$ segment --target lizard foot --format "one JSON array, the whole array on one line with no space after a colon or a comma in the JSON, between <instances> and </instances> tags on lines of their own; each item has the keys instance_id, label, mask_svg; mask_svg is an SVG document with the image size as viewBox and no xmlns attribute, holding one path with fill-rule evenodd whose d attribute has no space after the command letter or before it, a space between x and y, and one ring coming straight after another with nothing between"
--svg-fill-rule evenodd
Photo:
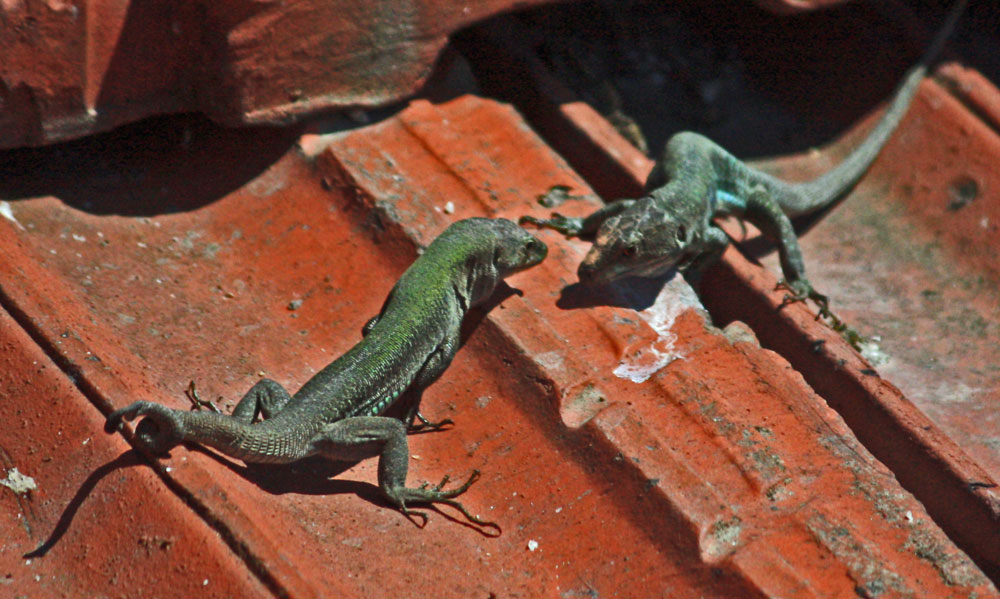
<instances>
[{"instance_id":1,"label":"lizard foot","mask_svg":"<svg viewBox=\"0 0 1000 599\"><path fill-rule=\"evenodd\" d=\"M541 219L530 216L522 216L518 221L518 225L531 224L541 228L550 228L559 232L569 237L574 237L579 235L583 228L583 218L577 217L570 217L564 216L558 213L553 213L551 219Z\"/></svg>"},{"instance_id":2,"label":"lizard foot","mask_svg":"<svg viewBox=\"0 0 1000 599\"><path fill-rule=\"evenodd\" d=\"M828 326L842 336L856 351L861 352L866 339L842 320L830 310L828 297L815 291L807 281L801 279L792 284L782 281L777 287L788 289L791 293L785 295L781 306L811 299L818 305L819 310L816 316L817 320L824 319Z\"/></svg>"},{"instance_id":3,"label":"lizard foot","mask_svg":"<svg viewBox=\"0 0 1000 599\"><path fill-rule=\"evenodd\" d=\"M804 279L799 279L791 282L783 280L777 284L776 289L786 289L791 293L786 293L781 303L781 307L794 303L801 302L812 299L820 309L816 319L833 317L829 307L829 300L827 296L816 291L808 281Z\"/></svg>"},{"instance_id":4,"label":"lizard foot","mask_svg":"<svg viewBox=\"0 0 1000 599\"><path fill-rule=\"evenodd\" d=\"M430 421L419 412L415 412L415 419L419 420L421 424L413 425L412 422L408 428L408 433L414 434L417 433L436 431L450 425L454 425L454 421L448 418L443 419L439 421Z\"/></svg>"},{"instance_id":5,"label":"lizard foot","mask_svg":"<svg viewBox=\"0 0 1000 599\"><path fill-rule=\"evenodd\" d=\"M192 410L196 411L202 408L206 408L215 413L221 413L221 411L215 404L210 401L202 400L197 392L194 380L191 380L185 391L185 395L192 404Z\"/></svg>"},{"instance_id":6,"label":"lizard foot","mask_svg":"<svg viewBox=\"0 0 1000 599\"><path fill-rule=\"evenodd\" d=\"M115 411L109 414L105 426L105 432L111 433L119 429L123 421L131 421L141 416L146 417L136 426L134 438L138 446L142 448L157 454L164 453L172 447L181 442L182 438L180 420L172 409L166 407L156 403L145 401L137 401L130 405Z\"/></svg>"},{"instance_id":7,"label":"lizard foot","mask_svg":"<svg viewBox=\"0 0 1000 599\"><path fill-rule=\"evenodd\" d=\"M446 474L441 482L433 487L424 482L420 487L414 488L405 487L385 491L387 498L408 517L415 515L407 506L407 502L432 504L437 503L448 505L461 512L468 521L483 527L494 529L497 534L491 536L499 536L501 530L498 524L484 520L468 511L463 504L453 499L455 497L467 491L470 486L480 478L480 472L476 469L466 482L460 486L447 491L442 489L451 478ZM426 515L421 514L424 524L427 520Z\"/></svg>"}]
</instances>

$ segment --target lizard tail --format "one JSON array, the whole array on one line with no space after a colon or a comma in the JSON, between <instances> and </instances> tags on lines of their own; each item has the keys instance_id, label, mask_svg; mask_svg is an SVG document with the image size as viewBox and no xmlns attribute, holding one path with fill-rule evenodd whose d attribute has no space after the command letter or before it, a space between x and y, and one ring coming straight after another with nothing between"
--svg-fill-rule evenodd
<instances>
[{"instance_id":1,"label":"lizard tail","mask_svg":"<svg viewBox=\"0 0 1000 599\"><path fill-rule=\"evenodd\" d=\"M906 113L922 79L950 36L965 7L967 0L956 0L946 20L917 64L908 71L899 86L888 108L865 140L855 149L835 168L814 180L793 185L798 193L783 199L782 208L790 216L801 215L826 206L839 198L855 185L875 159Z\"/></svg>"}]
</instances>

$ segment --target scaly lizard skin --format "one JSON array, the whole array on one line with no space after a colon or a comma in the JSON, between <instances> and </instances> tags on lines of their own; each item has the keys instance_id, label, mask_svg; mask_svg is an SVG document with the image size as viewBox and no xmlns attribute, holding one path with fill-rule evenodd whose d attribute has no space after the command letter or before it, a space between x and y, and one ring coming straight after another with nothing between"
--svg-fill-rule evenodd
<instances>
[{"instance_id":1,"label":"scaly lizard skin","mask_svg":"<svg viewBox=\"0 0 1000 599\"><path fill-rule=\"evenodd\" d=\"M605 284L628 277L657 277L676 267L696 271L720 255L730 240L712 221L714 217L732 215L748 220L777 242L786 287L792 292L791 300L815 299L826 314L826 298L814 290L806 278L801 251L790 218L821 209L845 194L862 177L903 117L929 65L941 49L964 8L966 0L959 0L920 62L908 72L900 84L889 107L865 140L837 168L810 182L788 183L748 166L708 138L694 132L682 132L672 136L646 182L644 198L616 201L583 218L554 214L550 220L524 216L520 221L556 229L569 236L595 236L594 244L577 270L581 283Z\"/></svg>"},{"instance_id":2,"label":"scaly lizard skin","mask_svg":"<svg viewBox=\"0 0 1000 599\"><path fill-rule=\"evenodd\" d=\"M175 410L150 401L138 401L107 416L106 432L116 431L123 421L145 416L135 429L136 444L159 455L181 442L197 443L250 463L288 463L318 454L334 460L358 460L379 455L378 480L382 494L396 507L409 516L409 503L442 503L454 506L473 522L496 527L470 514L454 497L464 492L479 476L476 471L464 485L449 491L441 490L448 477L438 486L405 487L409 458L406 431L418 414L419 391L428 386L448 367L458 348L461 321L468 310L489 298L503 278L542 262L547 253L547 246L507 219L471 218L454 223L437 237L396 283L379 314L364 326L364 339L309 380L292 396L277 382L263 378L248 391L229 416L218 413ZM381 415L407 390L416 396L403 420ZM425 425L438 426L421 418Z\"/></svg>"}]
</instances>

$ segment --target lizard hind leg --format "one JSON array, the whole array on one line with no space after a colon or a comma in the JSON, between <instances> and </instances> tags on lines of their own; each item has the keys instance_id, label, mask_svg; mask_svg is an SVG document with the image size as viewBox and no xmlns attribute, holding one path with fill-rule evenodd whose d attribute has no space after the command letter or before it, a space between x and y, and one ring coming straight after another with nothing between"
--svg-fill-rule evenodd
<instances>
[{"instance_id":1,"label":"lizard hind leg","mask_svg":"<svg viewBox=\"0 0 1000 599\"><path fill-rule=\"evenodd\" d=\"M291 401L291 397L285 388L272 379L265 378L258 381L240 400L230 415L235 419L246 424L252 424L258 416L263 420L271 418L277 414Z\"/></svg>"},{"instance_id":2,"label":"lizard hind leg","mask_svg":"<svg viewBox=\"0 0 1000 599\"><path fill-rule=\"evenodd\" d=\"M406 424L395 418L385 417L351 417L327 425L311 442L315 451L333 460L356 460L378 456L378 479L380 491L387 500L408 517L418 515L408 507L411 503L429 504L440 503L449 505L460 511L470 522L499 531L499 525L483 520L469 512L455 497L465 492L478 477L478 471L464 484L448 491L441 489L448 480L448 476L438 485L432 487L427 484L415 488L405 486L409 459ZM425 524L427 519L425 515L419 514Z\"/></svg>"}]
</instances>

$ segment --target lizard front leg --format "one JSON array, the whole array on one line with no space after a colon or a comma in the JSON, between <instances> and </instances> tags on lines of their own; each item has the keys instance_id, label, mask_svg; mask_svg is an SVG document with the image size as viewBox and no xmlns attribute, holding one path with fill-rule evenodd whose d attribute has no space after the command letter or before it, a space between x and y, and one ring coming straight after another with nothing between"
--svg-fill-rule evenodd
<instances>
[{"instance_id":1,"label":"lizard front leg","mask_svg":"<svg viewBox=\"0 0 1000 599\"><path fill-rule=\"evenodd\" d=\"M700 242L700 250L697 254L687 265L682 267L685 279L694 286L697 287L702 275L706 269L720 259L730 242L729 238L721 229L711 224L705 230Z\"/></svg>"},{"instance_id":2,"label":"lizard front leg","mask_svg":"<svg viewBox=\"0 0 1000 599\"><path fill-rule=\"evenodd\" d=\"M441 488L447 481L447 476L438 486L430 487L426 484L415 488L405 486L409 458L406 426L398 419L386 417L351 417L329 424L310 442L316 452L334 460L355 460L378 456L378 481L381 492L395 507L408 516L413 514L408 505L414 503L439 503L449 505L460 511L470 522L499 530L499 526L473 515L461 503L452 499L465 492L478 477L477 471L464 484L447 492Z\"/></svg>"},{"instance_id":3,"label":"lizard front leg","mask_svg":"<svg viewBox=\"0 0 1000 599\"><path fill-rule=\"evenodd\" d=\"M517 223L522 224L529 223L540 227L553 229L569 237L594 235L605 220L620 214L634 204L636 200L630 199L622 199L606 205L586 217L569 217L553 212L551 219L540 219L530 216L522 216Z\"/></svg>"},{"instance_id":4,"label":"lizard front leg","mask_svg":"<svg viewBox=\"0 0 1000 599\"><path fill-rule=\"evenodd\" d=\"M420 433L439 430L455 423L452 419L446 418L436 421L432 421L425 417L419 410L419 401L414 401L411 410L409 410L404 420L410 433ZM414 420L419 420L420 424L414 425Z\"/></svg>"},{"instance_id":5,"label":"lizard front leg","mask_svg":"<svg viewBox=\"0 0 1000 599\"><path fill-rule=\"evenodd\" d=\"M422 391L435 381L450 363L457 351L459 342L457 328L453 334L446 335L440 346L430 354L421 369L414 378L409 394L407 409L403 421L406 425L409 432L414 433L439 430L445 426L454 424L453 420L446 418L439 421L431 421L420 413L419 408ZM419 425L414 426L414 419L421 421Z\"/></svg>"},{"instance_id":6,"label":"lizard front leg","mask_svg":"<svg viewBox=\"0 0 1000 599\"><path fill-rule=\"evenodd\" d=\"M416 434L440 430L455 423L452 419L446 418L432 422L419 411L422 393L419 389L411 388L398 400L405 409L401 417L402 422L404 423L409 434ZM420 421L416 425L415 421Z\"/></svg>"},{"instance_id":7,"label":"lizard front leg","mask_svg":"<svg viewBox=\"0 0 1000 599\"><path fill-rule=\"evenodd\" d=\"M775 241L778 245L779 256L785 280L781 284L791 290L791 295L786 296L786 301L803 301L810 298L816 301L824 314L828 314L828 298L815 290L806 278L803 256L792 224L770 192L762 185L756 185L748 197L744 217L760 229L764 235Z\"/></svg>"}]
</instances>

